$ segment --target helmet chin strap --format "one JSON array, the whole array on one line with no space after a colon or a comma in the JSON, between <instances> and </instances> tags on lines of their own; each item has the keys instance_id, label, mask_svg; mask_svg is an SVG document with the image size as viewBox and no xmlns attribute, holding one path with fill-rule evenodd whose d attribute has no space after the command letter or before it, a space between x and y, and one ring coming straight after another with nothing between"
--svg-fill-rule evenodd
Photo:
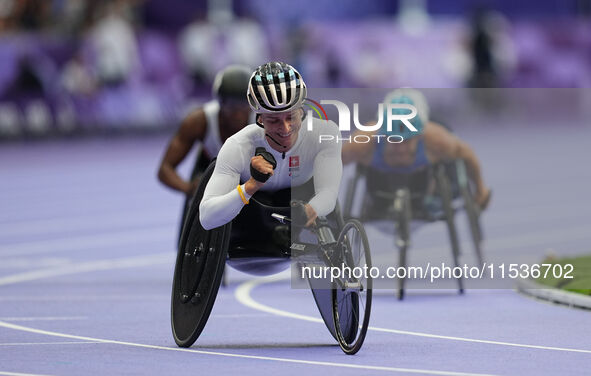
<instances>
[{"instance_id":1,"label":"helmet chin strap","mask_svg":"<svg viewBox=\"0 0 591 376\"><path fill-rule=\"evenodd\" d=\"M277 141L267 133L265 133L265 136L272 140L274 142L278 145L284 149L284 151L282 153L282 159L285 159L285 153L286 153L285 149L287 149L287 146L283 145Z\"/></svg>"},{"instance_id":2,"label":"helmet chin strap","mask_svg":"<svg viewBox=\"0 0 591 376\"><path fill-rule=\"evenodd\" d=\"M288 147L283 145L277 141L267 133L265 133L265 137L266 136L274 142L281 147L283 147L285 149Z\"/></svg>"}]
</instances>

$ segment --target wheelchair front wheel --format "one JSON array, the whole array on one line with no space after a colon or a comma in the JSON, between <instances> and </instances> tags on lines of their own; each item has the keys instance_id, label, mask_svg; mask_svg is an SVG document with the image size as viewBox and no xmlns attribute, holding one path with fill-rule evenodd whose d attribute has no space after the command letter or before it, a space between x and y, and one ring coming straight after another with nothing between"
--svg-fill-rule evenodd
<instances>
[{"instance_id":1,"label":"wheelchair front wheel","mask_svg":"<svg viewBox=\"0 0 591 376\"><path fill-rule=\"evenodd\" d=\"M362 224L358 220L351 219L346 222L339 235L337 242L337 251L341 253L344 266L350 269L351 273L345 273L336 282L332 291L333 317L337 339L342 350L348 355L352 355L358 352L364 341L369 324L372 298L372 279L370 273L372 265L368 239Z\"/></svg>"}]
</instances>

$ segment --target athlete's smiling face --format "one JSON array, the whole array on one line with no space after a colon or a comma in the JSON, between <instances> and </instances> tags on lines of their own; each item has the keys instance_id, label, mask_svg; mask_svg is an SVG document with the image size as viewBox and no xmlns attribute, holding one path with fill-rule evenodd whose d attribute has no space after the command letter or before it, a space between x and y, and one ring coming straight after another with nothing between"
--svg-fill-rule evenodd
<instances>
[{"instance_id":1,"label":"athlete's smiling face","mask_svg":"<svg viewBox=\"0 0 591 376\"><path fill-rule=\"evenodd\" d=\"M270 114L261 114L261 121L265 130L269 143L273 149L283 152L288 150L295 145L302 122L303 109L299 108L292 111L282 113Z\"/></svg>"}]
</instances>

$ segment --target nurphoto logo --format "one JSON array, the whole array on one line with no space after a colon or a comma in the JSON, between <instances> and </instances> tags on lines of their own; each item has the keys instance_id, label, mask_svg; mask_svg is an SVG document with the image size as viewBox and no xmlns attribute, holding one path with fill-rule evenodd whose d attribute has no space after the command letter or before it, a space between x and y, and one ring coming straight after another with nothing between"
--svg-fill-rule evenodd
<instances>
[{"instance_id":1,"label":"nurphoto logo","mask_svg":"<svg viewBox=\"0 0 591 376\"><path fill-rule=\"evenodd\" d=\"M409 121L416 117L417 113L416 107L410 104L392 103L386 105L386 110L384 113L384 103L378 103L377 120L374 124L368 125L362 124L359 120L359 103L353 103L353 116L351 117L351 112L348 105L338 100L321 100L320 103L306 97L304 104L309 107L306 118L306 127L310 132L313 128L313 111L317 114L320 119L327 119L326 113L322 105L334 105L338 113L338 127L341 132L351 132L351 118L353 119L353 123L356 129L365 132L375 132L371 136L363 134L357 135L351 135L343 137L335 137L334 135L322 134L319 137L319 142L328 141L346 142L361 143L369 143L373 139L379 143L383 141L391 143L400 143L404 141L403 136L396 133L393 123L397 120L411 132L418 132L417 128ZM386 128L387 132L384 132L382 127Z\"/></svg>"}]
</instances>

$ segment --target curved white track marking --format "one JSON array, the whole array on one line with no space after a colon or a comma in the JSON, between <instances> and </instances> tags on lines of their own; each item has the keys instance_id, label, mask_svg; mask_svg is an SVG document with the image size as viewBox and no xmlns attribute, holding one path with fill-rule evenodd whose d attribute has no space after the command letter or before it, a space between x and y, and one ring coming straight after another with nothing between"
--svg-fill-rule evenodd
<instances>
[{"instance_id":1,"label":"curved white track marking","mask_svg":"<svg viewBox=\"0 0 591 376\"><path fill-rule=\"evenodd\" d=\"M85 316L58 316L54 317L48 316L41 316L39 317L0 317L0 321L57 321L68 320L66 321L75 320L85 320L89 318Z\"/></svg>"},{"instance_id":2,"label":"curved white track marking","mask_svg":"<svg viewBox=\"0 0 591 376\"><path fill-rule=\"evenodd\" d=\"M235 296L238 301L244 305L253 309L269 313L280 316L288 317L296 319L324 324L324 321L320 318L309 316L299 314L274 308L260 303L254 300L250 295L251 291L256 287L262 284L276 282L285 280L285 278L281 276L272 276L270 277L258 278L245 282L238 286L235 292Z\"/></svg>"},{"instance_id":3,"label":"curved white track marking","mask_svg":"<svg viewBox=\"0 0 591 376\"><path fill-rule=\"evenodd\" d=\"M103 342L79 341L62 341L60 342L42 342L10 343L0 343L0 346L27 346L48 345L61 345L82 344L96 344L101 343Z\"/></svg>"},{"instance_id":4,"label":"curved white track marking","mask_svg":"<svg viewBox=\"0 0 591 376\"><path fill-rule=\"evenodd\" d=\"M20 373L8 372L0 371L0 375L15 376L48 376L46 375L36 374Z\"/></svg>"},{"instance_id":5,"label":"curved white track marking","mask_svg":"<svg viewBox=\"0 0 591 376\"><path fill-rule=\"evenodd\" d=\"M335 363L331 362L314 361L273 357L259 356L238 354L219 352L160 346L94 338L67 334L31 328L0 321L0 327L33 333L65 338L104 343L136 347L159 350L187 352L206 355L210 355L248 359L263 360L290 363L333 367L359 369L377 371L398 372L433 375L458 376L492 376L488 374L484 374L444 371L401 368L393 367L352 364Z\"/></svg>"},{"instance_id":6,"label":"curved white track marking","mask_svg":"<svg viewBox=\"0 0 591 376\"><path fill-rule=\"evenodd\" d=\"M278 278L270 277L272 278L260 278L245 282L238 287L235 291L235 297L241 303L253 309L281 316L302 320L320 323L324 323L322 319L290 312L268 306L255 301L250 295L251 291L256 287L263 284L284 280L284 277ZM547 350L581 353L591 354L591 350L534 345L488 340L476 339L432 334L428 333L416 332L376 327L371 326L367 329L374 331L399 334L429 338L479 343L505 346Z\"/></svg>"},{"instance_id":7,"label":"curved white track marking","mask_svg":"<svg viewBox=\"0 0 591 376\"><path fill-rule=\"evenodd\" d=\"M91 271L119 269L120 268L131 268L163 264L170 264L171 260L173 256L172 252L162 253L124 258L93 261L73 264L52 268L38 270L0 277L0 286L35 280L39 279Z\"/></svg>"}]
</instances>

